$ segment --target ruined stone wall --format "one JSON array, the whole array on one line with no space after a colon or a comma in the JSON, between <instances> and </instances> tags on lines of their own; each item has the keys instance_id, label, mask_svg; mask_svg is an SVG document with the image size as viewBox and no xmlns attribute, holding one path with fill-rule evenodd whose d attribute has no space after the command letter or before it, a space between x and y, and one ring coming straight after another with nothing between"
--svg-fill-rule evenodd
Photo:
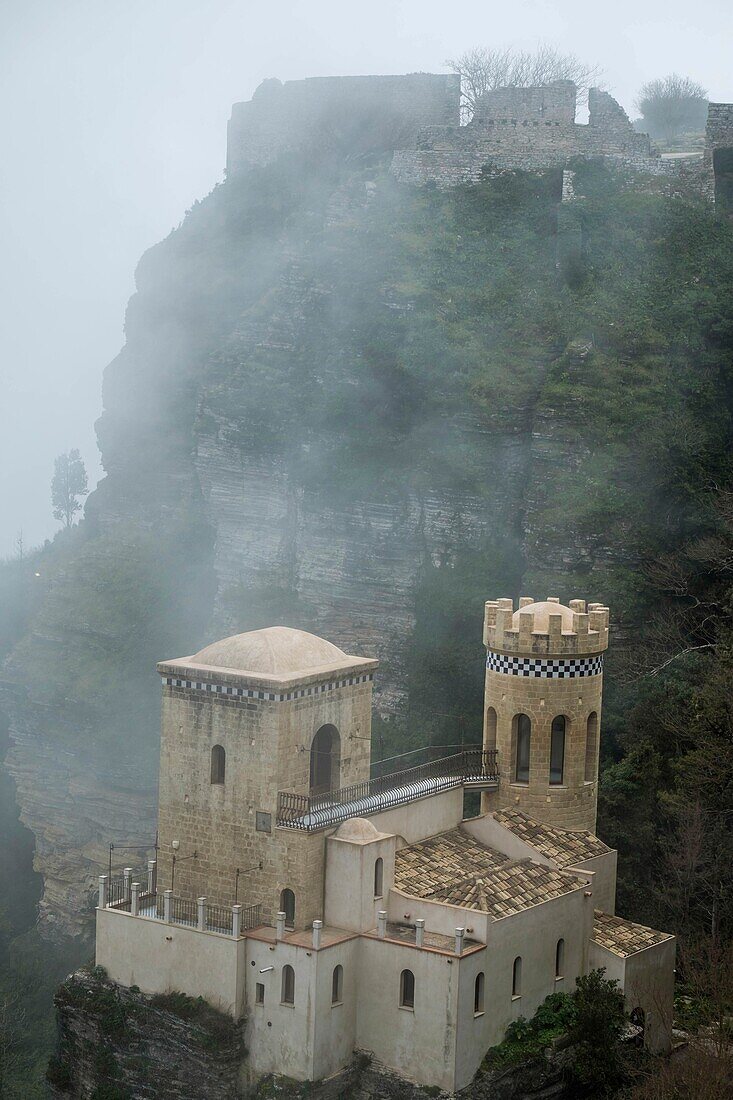
<instances>
[{"instance_id":1,"label":"ruined stone wall","mask_svg":"<svg viewBox=\"0 0 733 1100\"><path fill-rule=\"evenodd\" d=\"M577 89L574 83L568 80L530 88L507 87L494 89L483 96L477 104L473 120L474 124L483 124L490 120L514 119L519 121L535 119L568 127L574 124L576 111Z\"/></svg>"},{"instance_id":2,"label":"ruined stone wall","mask_svg":"<svg viewBox=\"0 0 733 1100\"><path fill-rule=\"evenodd\" d=\"M417 185L431 182L444 189L480 179L485 170L491 175L516 170L539 171L554 167L561 168L577 157L606 157L625 170L643 170L655 175L675 175L677 170L672 162L663 161L652 148L648 136L635 132L623 108L607 93L592 88L589 94L590 117L587 125L574 122L577 90L572 82L559 82L545 87L497 89L484 97L471 122L465 126L429 126L419 131L413 148L399 149L394 156L391 170L401 182Z\"/></svg>"},{"instance_id":3,"label":"ruined stone wall","mask_svg":"<svg viewBox=\"0 0 733 1100\"><path fill-rule=\"evenodd\" d=\"M733 103L710 103L708 107L708 116L706 128L706 157L712 161L712 153L716 148L727 147L733 147Z\"/></svg>"},{"instance_id":4,"label":"ruined stone wall","mask_svg":"<svg viewBox=\"0 0 733 1100\"><path fill-rule=\"evenodd\" d=\"M339 141L339 133L348 133L351 152L356 139L369 146L382 145L391 149L411 141L419 127L429 124L457 124L459 119L460 79L457 75L415 73L398 76L361 76L312 78L282 83L276 80L265 80L255 92L251 101L234 104L228 128L227 172L229 176L257 165L265 165L287 150L318 142L327 144Z\"/></svg>"}]
</instances>

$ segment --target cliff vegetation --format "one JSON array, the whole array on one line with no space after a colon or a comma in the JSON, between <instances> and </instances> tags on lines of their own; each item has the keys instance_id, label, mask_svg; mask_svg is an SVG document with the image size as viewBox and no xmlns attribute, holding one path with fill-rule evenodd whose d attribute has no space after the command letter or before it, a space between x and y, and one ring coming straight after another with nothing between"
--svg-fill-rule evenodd
<instances>
[{"instance_id":1,"label":"cliff vegetation","mask_svg":"<svg viewBox=\"0 0 733 1100\"><path fill-rule=\"evenodd\" d=\"M324 634L342 646L382 657L374 758L481 737L482 603L494 595L581 595L610 604L615 630L606 670L600 834L620 851L620 909L633 918L676 931L689 943L729 944L733 922L733 742L728 686L733 671L732 600L733 226L702 205L633 191L600 164L577 165L571 232L558 216L558 174L514 174L447 192L398 186L379 151L350 157L349 134L333 131L324 147L236 177L195 205L179 228L142 258L127 316L125 348L106 371L99 437L106 477L87 502L85 519L34 557L0 567L0 640L5 658L0 697L9 746L4 779L17 804L0 822L11 864L0 863L1 887L23 883L1 955L4 989L27 1005L29 988L41 989L25 1041L9 1036L10 1095L22 1095L50 1043L50 956L66 970L89 923L93 886L111 842L153 840L157 774L158 659L191 652L220 635L284 621ZM41 930L32 928L42 875Z\"/></svg>"}]
</instances>

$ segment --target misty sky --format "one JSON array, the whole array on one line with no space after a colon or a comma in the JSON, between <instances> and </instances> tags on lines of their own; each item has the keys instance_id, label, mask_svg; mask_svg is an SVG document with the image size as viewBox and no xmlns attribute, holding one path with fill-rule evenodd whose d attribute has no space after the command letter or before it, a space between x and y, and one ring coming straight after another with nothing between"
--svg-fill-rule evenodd
<instances>
[{"instance_id":1,"label":"misty sky","mask_svg":"<svg viewBox=\"0 0 733 1100\"><path fill-rule=\"evenodd\" d=\"M27 545L51 536L58 525L51 517L49 486L54 456L77 445L85 456L92 486L100 474L93 423L101 410L101 373L122 344L122 322L138 256L179 222L187 208L223 177L227 120L232 102L247 98L265 77L444 71L444 60L474 45L514 45L531 48L543 39L603 67L606 85L631 112L636 91L644 80L678 70L704 83L713 99L733 101L733 4L728 0L614 0L601 6L588 0L517 0L513 3L467 0L458 6L435 0L372 0L368 5L339 0L249 2L245 0L0 0L0 252L0 556L11 554L21 527Z\"/></svg>"}]
</instances>

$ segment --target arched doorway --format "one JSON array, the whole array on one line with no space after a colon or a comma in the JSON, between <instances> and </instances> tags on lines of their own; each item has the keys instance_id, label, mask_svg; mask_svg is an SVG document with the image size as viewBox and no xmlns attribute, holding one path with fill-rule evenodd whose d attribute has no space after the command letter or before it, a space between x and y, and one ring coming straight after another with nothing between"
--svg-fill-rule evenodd
<instances>
[{"instance_id":1,"label":"arched doorway","mask_svg":"<svg viewBox=\"0 0 733 1100\"><path fill-rule=\"evenodd\" d=\"M319 728L313 739L310 752L310 796L322 794L339 787L340 781L340 736L337 729L334 725L328 724Z\"/></svg>"}]
</instances>

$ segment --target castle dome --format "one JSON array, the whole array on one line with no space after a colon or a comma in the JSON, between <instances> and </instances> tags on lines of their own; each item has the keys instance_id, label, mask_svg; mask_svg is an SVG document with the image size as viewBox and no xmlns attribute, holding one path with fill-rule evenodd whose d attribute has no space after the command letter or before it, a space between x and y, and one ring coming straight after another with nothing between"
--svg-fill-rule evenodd
<instances>
[{"instance_id":1,"label":"castle dome","mask_svg":"<svg viewBox=\"0 0 733 1100\"><path fill-rule=\"evenodd\" d=\"M512 615L512 629L518 630L520 623L520 613L532 613L534 617L533 632L546 634L549 630L549 616L560 614L562 618L562 631L573 631L574 613L570 607L553 601L541 601L526 605Z\"/></svg>"},{"instance_id":2,"label":"castle dome","mask_svg":"<svg viewBox=\"0 0 733 1100\"><path fill-rule=\"evenodd\" d=\"M281 626L274 626L224 638L202 649L188 660L196 665L253 673L268 676L287 676L329 666L343 666L351 660L341 649L324 639L302 630Z\"/></svg>"}]
</instances>

